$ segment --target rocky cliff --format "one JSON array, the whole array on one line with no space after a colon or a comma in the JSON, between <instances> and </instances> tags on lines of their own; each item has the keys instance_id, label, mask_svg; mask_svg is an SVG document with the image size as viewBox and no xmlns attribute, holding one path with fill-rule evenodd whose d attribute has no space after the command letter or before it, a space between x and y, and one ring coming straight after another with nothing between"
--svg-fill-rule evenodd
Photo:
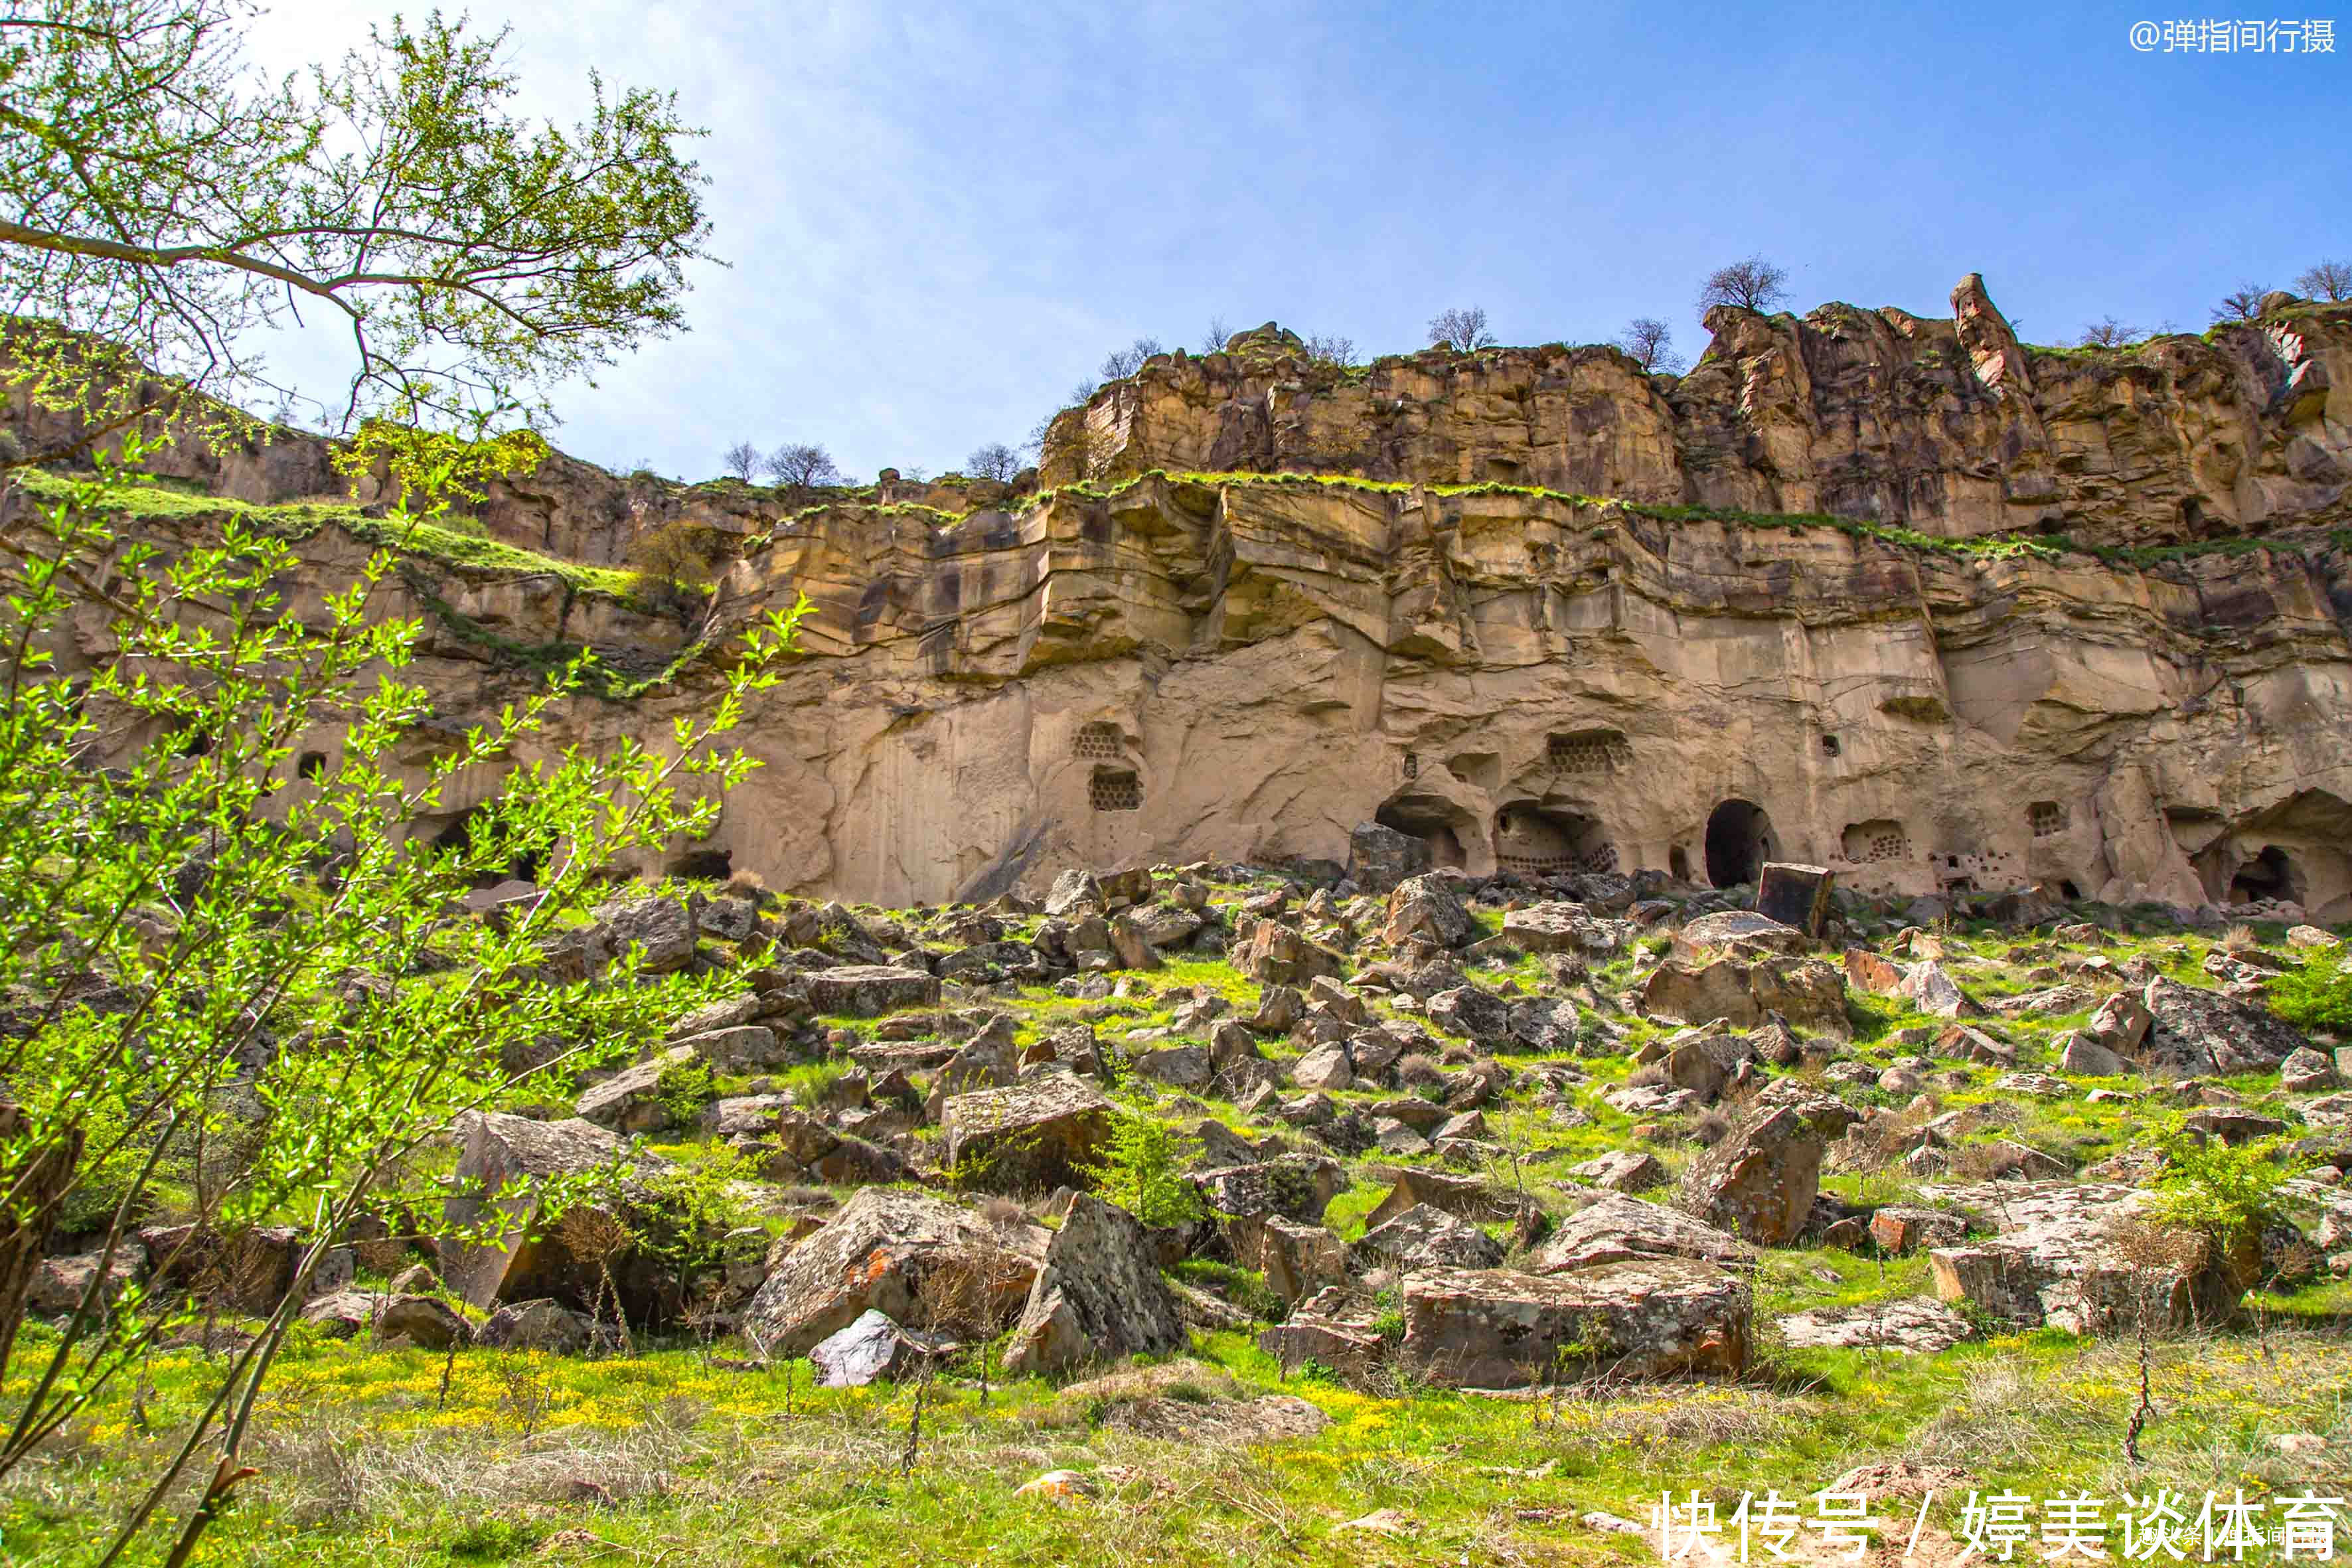
<instances>
[{"instance_id":1,"label":"rocky cliff","mask_svg":"<svg viewBox=\"0 0 2352 1568\"><path fill-rule=\"evenodd\" d=\"M392 605L427 619L425 675L453 724L513 694L517 649L586 642L633 669L684 657L675 688L573 703L549 742L658 736L704 689L693 649L807 593L806 658L753 709L748 743L768 764L732 797L713 841L679 851L758 871L780 889L904 904L990 894L1074 864L1214 858L1346 862L1357 824L1399 828L1432 859L1480 872L1658 868L1696 881L1744 881L1765 855L1825 863L1864 890L1919 894L2040 883L2053 892L2193 904L2293 900L2321 920L2352 917L2352 310L2273 298L2263 321L2118 351L2050 352L2022 346L1971 277L1948 321L1831 305L1803 319L1717 310L1708 354L1684 378L1648 376L1612 348L1431 352L1352 370L1308 363L1278 330L1241 335L1223 355L1160 357L1056 422L1038 489L889 484L811 509L740 486L664 487L561 462L492 496L482 519L500 539L582 561L611 562L658 521L745 537L708 605L668 616L551 573L415 562ZM295 454L210 463L215 480L266 501L309 472ZM322 590L359 555L332 527L310 546Z\"/></svg>"}]
</instances>

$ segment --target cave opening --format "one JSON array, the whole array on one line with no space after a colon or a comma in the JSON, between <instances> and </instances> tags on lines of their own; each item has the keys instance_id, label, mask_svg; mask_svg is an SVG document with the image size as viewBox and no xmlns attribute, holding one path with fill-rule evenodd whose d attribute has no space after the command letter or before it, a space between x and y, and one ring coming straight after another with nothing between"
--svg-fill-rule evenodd
<instances>
[{"instance_id":1,"label":"cave opening","mask_svg":"<svg viewBox=\"0 0 2352 1568\"><path fill-rule=\"evenodd\" d=\"M666 875L677 880L726 882L732 875L731 850L704 847L688 851L672 859L666 868Z\"/></svg>"},{"instance_id":2,"label":"cave opening","mask_svg":"<svg viewBox=\"0 0 2352 1568\"><path fill-rule=\"evenodd\" d=\"M1683 845L1672 846L1669 852L1669 870L1672 877L1678 881L1688 882L1690 879L1690 865L1688 854Z\"/></svg>"},{"instance_id":3,"label":"cave opening","mask_svg":"<svg viewBox=\"0 0 2352 1568\"><path fill-rule=\"evenodd\" d=\"M1408 796L1388 802L1376 810L1375 822L1421 841L1426 848L1432 867L1466 868L1467 857L1462 839L1444 802Z\"/></svg>"},{"instance_id":4,"label":"cave opening","mask_svg":"<svg viewBox=\"0 0 2352 1568\"><path fill-rule=\"evenodd\" d=\"M1496 816L1494 832L1498 870L1528 877L1548 877L1613 871L1617 866L1617 851L1599 819L1580 813L1544 808L1528 801L1505 806Z\"/></svg>"},{"instance_id":5,"label":"cave opening","mask_svg":"<svg viewBox=\"0 0 2352 1568\"><path fill-rule=\"evenodd\" d=\"M2292 858L2277 845L2269 845L2239 867L2233 876L2228 891L2231 903L2253 903L2274 900L2302 903L2303 879Z\"/></svg>"},{"instance_id":6,"label":"cave opening","mask_svg":"<svg viewBox=\"0 0 2352 1568\"><path fill-rule=\"evenodd\" d=\"M436 850L465 851L472 847L477 834L498 831L499 826L494 811L487 805L477 805L459 811L435 832L430 843ZM504 880L536 881L548 858L553 844L515 844L503 872L489 868L478 872L471 880L476 888L486 888Z\"/></svg>"},{"instance_id":7,"label":"cave opening","mask_svg":"<svg viewBox=\"0 0 2352 1568\"><path fill-rule=\"evenodd\" d=\"M1754 882L1772 853L1771 826L1764 809L1751 802L1733 797L1719 804L1711 814L1706 826L1705 846L1706 867L1710 883L1718 888Z\"/></svg>"}]
</instances>

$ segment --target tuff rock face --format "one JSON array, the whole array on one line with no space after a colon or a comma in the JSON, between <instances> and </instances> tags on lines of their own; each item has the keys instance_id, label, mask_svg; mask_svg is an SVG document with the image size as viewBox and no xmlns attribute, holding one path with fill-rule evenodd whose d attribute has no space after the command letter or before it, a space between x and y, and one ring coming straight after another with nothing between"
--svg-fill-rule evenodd
<instances>
[{"instance_id":1,"label":"tuff rock face","mask_svg":"<svg viewBox=\"0 0 2352 1568\"><path fill-rule=\"evenodd\" d=\"M1038 490L887 484L811 510L775 492L617 479L559 458L480 509L494 537L584 561L615 561L646 530L678 522L739 540L773 527L691 616L534 574L429 564L380 597L428 626L416 666L449 739L530 686L499 647L586 643L623 671L649 671L806 594L805 657L751 703L741 737L765 765L735 792L695 862L757 871L777 890L901 904L1045 890L1061 869L1204 859L1363 864L1376 883L1445 868L1532 874L1652 868L1720 886L1751 881L1769 859L1821 867L1864 894L2037 886L2115 901L2289 905L2323 922L2352 914L2352 557L2335 536L2352 513L2352 309L2291 302L2253 322L2118 351L2052 353L2021 345L1973 276L1944 321L1832 304L1801 318L1717 310L1706 356L1681 380L1647 376L1609 347L1419 353L1346 374L1305 364L1282 333L1244 333L1222 354L1158 358L1056 425ZM707 700L705 666L688 658L676 685L628 700L580 697L553 716L543 748L655 739ZM322 489L299 446L173 458L254 500ZM301 546L315 568L288 588L289 613L313 614L368 551L331 523ZM2078 546L2246 544L2137 565L2074 549L1951 546L2063 532ZM499 782L467 776L417 830L439 832ZM1412 841L1352 837L1368 822Z\"/></svg>"}]
</instances>

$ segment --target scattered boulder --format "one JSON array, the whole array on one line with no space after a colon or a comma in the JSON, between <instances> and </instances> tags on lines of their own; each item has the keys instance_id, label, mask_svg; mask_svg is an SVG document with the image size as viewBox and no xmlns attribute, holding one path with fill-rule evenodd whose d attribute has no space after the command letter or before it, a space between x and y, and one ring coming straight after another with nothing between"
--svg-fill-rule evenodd
<instances>
[{"instance_id":1,"label":"scattered boulder","mask_svg":"<svg viewBox=\"0 0 2352 1568\"><path fill-rule=\"evenodd\" d=\"M1615 1150L1570 1168L1569 1175L1602 1188L1625 1194L1644 1192L1662 1184L1667 1176L1664 1166L1654 1155L1643 1151Z\"/></svg>"},{"instance_id":2,"label":"scattered boulder","mask_svg":"<svg viewBox=\"0 0 2352 1568\"><path fill-rule=\"evenodd\" d=\"M663 1078L696 1065L698 1058L691 1047L681 1045L663 1051L646 1061L625 1068L583 1092L574 1106L577 1118L625 1134L658 1131L673 1124L672 1107L661 1093Z\"/></svg>"},{"instance_id":3,"label":"scattered boulder","mask_svg":"<svg viewBox=\"0 0 2352 1568\"><path fill-rule=\"evenodd\" d=\"M1481 1178L1414 1168L1397 1170L1390 1192L1366 1219L1367 1229L1376 1227L1416 1206L1425 1204L1460 1218L1486 1222L1516 1222L1530 1205L1528 1201Z\"/></svg>"},{"instance_id":4,"label":"scattered boulder","mask_svg":"<svg viewBox=\"0 0 2352 1568\"><path fill-rule=\"evenodd\" d=\"M1290 1221L1275 1215L1232 1217L1224 1227L1237 1264L1262 1273L1270 1290L1291 1305L1330 1286L1342 1284L1350 1277L1349 1247L1324 1226Z\"/></svg>"},{"instance_id":5,"label":"scattered boulder","mask_svg":"<svg viewBox=\"0 0 2352 1568\"><path fill-rule=\"evenodd\" d=\"M36 1316L62 1317L79 1311L99 1277L103 1261L107 1279L93 1302L99 1311L104 1313L125 1289L146 1274L146 1251L135 1237L125 1237L119 1241L110 1259L101 1251L43 1259L26 1289L26 1309Z\"/></svg>"},{"instance_id":6,"label":"scattered boulder","mask_svg":"<svg viewBox=\"0 0 2352 1568\"><path fill-rule=\"evenodd\" d=\"M1752 1268L1759 1258L1755 1249L1737 1237L1675 1209L1610 1193L1560 1221L1530 1260L1529 1268L1539 1275L1575 1270L1619 1261L1672 1258L1692 1258L1730 1268Z\"/></svg>"},{"instance_id":7,"label":"scattered boulder","mask_svg":"<svg viewBox=\"0 0 2352 1568\"><path fill-rule=\"evenodd\" d=\"M1925 1195L1970 1210L2000 1229L1990 1238L1935 1249L1929 1254L1938 1296L1947 1302L1968 1300L1985 1311L2023 1325L2048 1324L2084 1335L2126 1327L2142 1297L2135 1269L2116 1247L2114 1226L2136 1215L2150 1197L2143 1191L2105 1184L2048 1182L1925 1189ZM2173 1327L2227 1321L2252 1277L2252 1260L2216 1255L2192 1268L2175 1264L2162 1267L2154 1290L2167 1322Z\"/></svg>"},{"instance_id":8,"label":"scattered boulder","mask_svg":"<svg viewBox=\"0 0 2352 1568\"><path fill-rule=\"evenodd\" d=\"M599 973L633 949L640 952L639 973L656 976L684 969L691 963L698 932L699 896L683 900L654 896L610 901L592 910L592 924L580 934L581 951L590 974Z\"/></svg>"},{"instance_id":9,"label":"scattered boulder","mask_svg":"<svg viewBox=\"0 0 2352 1568\"><path fill-rule=\"evenodd\" d=\"M1813 939L1821 937L1832 911L1836 875L1827 868L1790 863L1766 863L1760 870L1756 900L1756 910Z\"/></svg>"},{"instance_id":10,"label":"scattered boulder","mask_svg":"<svg viewBox=\"0 0 2352 1568\"><path fill-rule=\"evenodd\" d=\"M1382 940L1392 947L1416 937L1445 949L1458 948L1476 934L1478 929L1447 879L1427 874L1411 878L1399 884L1389 895Z\"/></svg>"},{"instance_id":11,"label":"scattered boulder","mask_svg":"<svg viewBox=\"0 0 2352 1568\"><path fill-rule=\"evenodd\" d=\"M982 1334L1028 1296L1045 1255L1048 1236L1042 1227L1017 1221L997 1224L926 1194L867 1187L855 1194L832 1220L777 1259L744 1312L743 1330L774 1355L799 1356L873 1310L897 1321L937 1320L922 1301L926 1283L943 1275L961 1288L943 1294L964 1306L968 1320L938 1324L948 1332Z\"/></svg>"},{"instance_id":12,"label":"scattered boulder","mask_svg":"<svg viewBox=\"0 0 2352 1568\"><path fill-rule=\"evenodd\" d=\"M1400 1356L1408 1368L1429 1380L1450 1386L1507 1388L1601 1370L1619 1377L1654 1378L1698 1373L1738 1374L1748 1363L1752 1342L1752 1303L1748 1285L1724 1269L1683 1258L1648 1258L1541 1276L1501 1270L1432 1269L1409 1274L1402 1284L1406 1331Z\"/></svg>"},{"instance_id":13,"label":"scattered boulder","mask_svg":"<svg viewBox=\"0 0 2352 1568\"><path fill-rule=\"evenodd\" d=\"M1311 941L1297 930L1270 919L1261 919L1251 927L1246 943L1233 959L1237 969L1265 984L1301 985L1319 975L1339 975L1344 966L1339 954Z\"/></svg>"},{"instance_id":14,"label":"scattered boulder","mask_svg":"<svg viewBox=\"0 0 2352 1568\"><path fill-rule=\"evenodd\" d=\"M2294 1051L2280 1065L2281 1087L2290 1092L2319 1092L2336 1087L2340 1080L2334 1062L2317 1050L2305 1047Z\"/></svg>"},{"instance_id":15,"label":"scattered boulder","mask_svg":"<svg viewBox=\"0 0 2352 1568\"><path fill-rule=\"evenodd\" d=\"M1359 823L1351 831L1347 877L1366 893L1380 895L1391 892L1402 881L1428 870L1431 856L1426 841L1375 822Z\"/></svg>"},{"instance_id":16,"label":"scattered boulder","mask_svg":"<svg viewBox=\"0 0 2352 1568\"><path fill-rule=\"evenodd\" d=\"M404 1338L423 1350L441 1350L468 1342L473 1336L465 1320L446 1303L431 1296L348 1290L323 1296L305 1305L300 1319L320 1329L333 1338L347 1338L370 1328L380 1341Z\"/></svg>"},{"instance_id":17,"label":"scattered boulder","mask_svg":"<svg viewBox=\"0 0 2352 1568\"><path fill-rule=\"evenodd\" d=\"M1405 1271L1433 1268L1482 1269L1500 1267L1505 1256L1504 1247L1478 1226L1429 1205L1420 1205L1370 1228L1348 1251L1360 1271L1383 1266Z\"/></svg>"},{"instance_id":18,"label":"scattered boulder","mask_svg":"<svg viewBox=\"0 0 2352 1568\"><path fill-rule=\"evenodd\" d=\"M926 971L879 964L858 964L813 971L803 978L810 1006L814 1013L839 1016L873 1017L903 1008L936 1006L940 996L938 979Z\"/></svg>"},{"instance_id":19,"label":"scattered boulder","mask_svg":"<svg viewBox=\"0 0 2352 1568\"><path fill-rule=\"evenodd\" d=\"M1778 1325L1786 1343L1792 1347L1885 1349L1908 1353L1937 1353L1969 1338L1973 1327L1964 1315L1929 1298L1908 1298L1853 1307L1816 1309L1782 1317Z\"/></svg>"},{"instance_id":20,"label":"scattered boulder","mask_svg":"<svg viewBox=\"0 0 2352 1568\"><path fill-rule=\"evenodd\" d=\"M1318 1222L1331 1199L1349 1184L1343 1168L1328 1155L1289 1154L1211 1172L1198 1179L1196 1184L1207 1206L1219 1214L1240 1216L1275 1215L1307 1225Z\"/></svg>"},{"instance_id":21,"label":"scattered boulder","mask_svg":"<svg viewBox=\"0 0 2352 1568\"><path fill-rule=\"evenodd\" d=\"M1111 1130L1111 1104L1095 1085L1056 1068L1005 1087L955 1095L946 1100L941 1116L948 1164L968 1183L998 1191L1047 1190L1083 1180L1081 1167L1096 1160Z\"/></svg>"},{"instance_id":22,"label":"scattered boulder","mask_svg":"<svg viewBox=\"0 0 2352 1568\"><path fill-rule=\"evenodd\" d=\"M1845 988L1841 970L1816 958L1778 957L1752 963L1725 956L1705 963L1676 958L1661 964L1645 981L1641 1002L1644 1014L1690 1024L1705 1024L1720 1017L1738 1029L1754 1028L1775 1014L1794 1028L1824 1034L1841 1040L1851 1038L1851 1026L1845 1015Z\"/></svg>"},{"instance_id":23,"label":"scattered boulder","mask_svg":"<svg viewBox=\"0 0 2352 1568\"><path fill-rule=\"evenodd\" d=\"M1760 1246L1785 1246L1801 1232L1811 1214L1824 1149L1822 1139L1796 1107L1780 1106L1752 1112L1723 1138L1695 1159L1685 1180L1687 1207L1699 1218Z\"/></svg>"},{"instance_id":24,"label":"scattered boulder","mask_svg":"<svg viewBox=\"0 0 2352 1568\"><path fill-rule=\"evenodd\" d=\"M1160 1278L1150 1235L1135 1217L1123 1209L1084 1193L1076 1194L1064 1221L1048 1244L1004 1361L1013 1376L1060 1373L1088 1363L1181 1350L1189 1341L1179 1303Z\"/></svg>"},{"instance_id":25,"label":"scattered boulder","mask_svg":"<svg viewBox=\"0 0 2352 1568\"><path fill-rule=\"evenodd\" d=\"M919 1367L938 1347L916 1340L887 1314L869 1309L845 1326L812 1347L808 1353L819 1387L864 1387L878 1381L890 1381Z\"/></svg>"},{"instance_id":26,"label":"scattered boulder","mask_svg":"<svg viewBox=\"0 0 2352 1568\"><path fill-rule=\"evenodd\" d=\"M2300 1033L2266 1009L2239 1002L2218 992L2190 986L2159 974L2147 982L2140 999L2151 1018L2145 1048L2149 1059L2193 1073L2231 1073L2272 1068L2307 1044Z\"/></svg>"},{"instance_id":27,"label":"scattered boulder","mask_svg":"<svg viewBox=\"0 0 2352 1568\"><path fill-rule=\"evenodd\" d=\"M485 1347L571 1354L583 1352L604 1335L589 1317L546 1298L507 1304L498 1309L475 1331L475 1342Z\"/></svg>"}]
</instances>

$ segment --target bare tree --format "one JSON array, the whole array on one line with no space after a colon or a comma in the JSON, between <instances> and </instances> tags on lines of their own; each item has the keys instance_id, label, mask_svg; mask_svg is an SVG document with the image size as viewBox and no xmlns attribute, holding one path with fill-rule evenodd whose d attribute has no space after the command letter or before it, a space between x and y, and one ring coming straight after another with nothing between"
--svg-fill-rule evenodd
<instances>
[{"instance_id":1,"label":"bare tree","mask_svg":"<svg viewBox=\"0 0 2352 1568\"><path fill-rule=\"evenodd\" d=\"M798 489L841 483L844 477L822 444L786 443L766 457L761 467L777 484Z\"/></svg>"},{"instance_id":2,"label":"bare tree","mask_svg":"<svg viewBox=\"0 0 2352 1568\"><path fill-rule=\"evenodd\" d=\"M1084 379L1075 384L1069 396L1069 405L1082 408L1089 404L1099 389L1099 384L1093 379Z\"/></svg>"},{"instance_id":3,"label":"bare tree","mask_svg":"<svg viewBox=\"0 0 2352 1568\"><path fill-rule=\"evenodd\" d=\"M761 466L763 457L755 447L747 442L739 442L727 449L721 458L726 470L748 483Z\"/></svg>"},{"instance_id":4,"label":"bare tree","mask_svg":"<svg viewBox=\"0 0 2352 1568\"><path fill-rule=\"evenodd\" d=\"M2126 346L2138 341L2146 335L2140 328L2118 321L2111 315L2085 326L2078 340L2078 346L2113 348Z\"/></svg>"},{"instance_id":5,"label":"bare tree","mask_svg":"<svg viewBox=\"0 0 2352 1568\"><path fill-rule=\"evenodd\" d=\"M1201 352L1205 354L1223 353L1232 334L1225 318L1221 315L1214 315L1208 321L1202 336Z\"/></svg>"},{"instance_id":6,"label":"bare tree","mask_svg":"<svg viewBox=\"0 0 2352 1568\"><path fill-rule=\"evenodd\" d=\"M2335 260L2322 260L2294 279L2294 286L2305 297L2339 302L2352 300L2352 263Z\"/></svg>"},{"instance_id":7,"label":"bare tree","mask_svg":"<svg viewBox=\"0 0 2352 1568\"><path fill-rule=\"evenodd\" d=\"M967 458L966 471L968 476L1008 483L1021 468L1018 454L1011 447L1002 443L990 443L977 448Z\"/></svg>"},{"instance_id":8,"label":"bare tree","mask_svg":"<svg viewBox=\"0 0 2352 1568\"><path fill-rule=\"evenodd\" d=\"M1443 346L1467 353L1494 345L1496 340L1488 328L1487 316L1482 306L1450 308L1430 320L1426 329L1433 346Z\"/></svg>"},{"instance_id":9,"label":"bare tree","mask_svg":"<svg viewBox=\"0 0 2352 1568\"><path fill-rule=\"evenodd\" d=\"M1352 339L1338 335L1310 334L1306 341L1308 356L1311 361L1328 363L1344 368L1357 363L1357 350Z\"/></svg>"},{"instance_id":10,"label":"bare tree","mask_svg":"<svg viewBox=\"0 0 2352 1568\"><path fill-rule=\"evenodd\" d=\"M1615 345L1635 359L1645 372L1682 373L1685 361L1673 350L1671 331L1667 323L1658 318L1635 318L1614 342Z\"/></svg>"},{"instance_id":11,"label":"bare tree","mask_svg":"<svg viewBox=\"0 0 2352 1568\"><path fill-rule=\"evenodd\" d=\"M2265 286L2249 281L2226 296L2211 313L2213 322L2252 321L2258 319L2261 313L2261 300L2269 291Z\"/></svg>"},{"instance_id":12,"label":"bare tree","mask_svg":"<svg viewBox=\"0 0 2352 1568\"><path fill-rule=\"evenodd\" d=\"M1729 305L1765 313L1786 298L1787 270L1756 254L1712 271L1704 280L1697 302L1701 313L1718 305Z\"/></svg>"},{"instance_id":13,"label":"bare tree","mask_svg":"<svg viewBox=\"0 0 2352 1568\"><path fill-rule=\"evenodd\" d=\"M1150 358L1166 351L1157 340L1148 337L1139 337L1129 347L1111 351L1106 357L1098 373L1101 380L1108 382L1125 378L1133 374Z\"/></svg>"}]
</instances>

